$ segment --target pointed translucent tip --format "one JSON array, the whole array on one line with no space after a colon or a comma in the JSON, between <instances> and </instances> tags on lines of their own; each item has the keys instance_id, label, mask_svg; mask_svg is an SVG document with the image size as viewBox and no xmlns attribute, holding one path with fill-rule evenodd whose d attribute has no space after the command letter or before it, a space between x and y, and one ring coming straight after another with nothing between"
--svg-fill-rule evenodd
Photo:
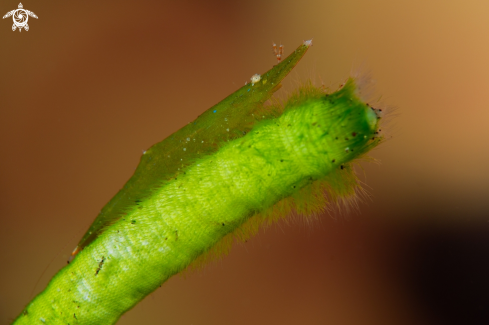
<instances>
[{"instance_id":1,"label":"pointed translucent tip","mask_svg":"<svg viewBox=\"0 0 489 325\"><path fill-rule=\"evenodd\" d=\"M312 46L312 39L304 41L303 40L303 45L307 46L308 47Z\"/></svg>"}]
</instances>

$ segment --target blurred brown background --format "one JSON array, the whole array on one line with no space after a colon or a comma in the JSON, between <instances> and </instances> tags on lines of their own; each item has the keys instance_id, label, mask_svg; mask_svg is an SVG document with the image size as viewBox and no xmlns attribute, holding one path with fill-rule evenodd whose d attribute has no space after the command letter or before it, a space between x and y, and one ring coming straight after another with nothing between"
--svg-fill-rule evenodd
<instances>
[{"instance_id":1,"label":"blurred brown background","mask_svg":"<svg viewBox=\"0 0 489 325\"><path fill-rule=\"evenodd\" d=\"M198 272L175 277L121 318L119 324L433 324L449 323L488 324L489 306L489 228L489 95L489 2L479 1L283 1L26 1L23 8L33 11L40 19L29 18L30 31L11 32L12 18L0 20L0 324L10 324L35 293L39 293L65 260L102 207L131 176L143 151L172 133L245 83L255 73L263 73L276 62L271 52L271 42L284 43L286 56L306 39L314 38L314 45L284 84L289 91L298 81L310 78L335 87L347 77L353 67L364 66L373 74L384 103L396 106L394 121L385 129L392 138L371 154L382 163L364 165L366 186L373 199L361 204L358 212L324 217L320 222L277 225L245 244L235 246L230 255ZM0 1L0 15L17 8L19 0Z\"/></svg>"}]
</instances>

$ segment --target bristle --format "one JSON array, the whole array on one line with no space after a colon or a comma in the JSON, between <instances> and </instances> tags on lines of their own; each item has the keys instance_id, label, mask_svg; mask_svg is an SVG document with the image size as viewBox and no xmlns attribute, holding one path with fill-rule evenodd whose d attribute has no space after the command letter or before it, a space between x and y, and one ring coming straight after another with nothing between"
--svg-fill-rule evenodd
<instances>
[{"instance_id":1,"label":"bristle","mask_svg":"<svg viewBox=\"0 0 489 325\"><path fill-rule=\"evenodd\" d=\"M360 69L356 69L351 72L351 76L355 81L357 89L356 93L359 98L363 101L367 103L371 102L374 97L375 86L376 82L372 77L370 72L362 68Z\"/></svg>"}]
</instances>

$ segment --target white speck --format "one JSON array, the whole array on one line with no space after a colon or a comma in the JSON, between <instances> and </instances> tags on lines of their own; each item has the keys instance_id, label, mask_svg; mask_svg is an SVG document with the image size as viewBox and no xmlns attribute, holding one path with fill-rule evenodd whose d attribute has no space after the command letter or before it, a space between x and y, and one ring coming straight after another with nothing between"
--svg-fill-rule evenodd
<instances>
[{"instance_id":1,"label":"white speck","mask_svg":"<svg viewBox=\"0 0 489 325\"><path fill-rule=\"evenodd\" d=\"M224 118L225 121L227 121L227 118Z\"/></svg>"},{"instance_id":2,"label":"white speck","mask_svg":"<svg viewBox=\"0 0 489 325\"><path fill-rule=\"evenodd\" d=\"M186 148L183 148L183 151L186 151Z\"/></svg>"},{"instance_id":3,"label":"white speck","mask_svg":"<svg viewBox=\"0 0 489 325\"><path fill-rule=\"evenodd\" d=\"M146 150L143 150L143 155L147 154L146 153Z\"/></svg>"},{"instance_id":4,"label":"white speck","mask_svg":"<svg viewBox=\"0 0 489 325\"><path fill-rule=\"evenodd\" d=\"M258 74L253 75L251 78L251 82L253 86L254 84L259 82L261 80L261 76Z\"/></svg>"},{"instance_id":5,"label":"white speck","mask_svg":"<svg viewBox=\"0 0 489 325\"><path fill-rule=\"evenodd\" d=\"M229 128L227 128L226 131L229 132Z\"/></svg>"},{"instance_id":6,"label":"white speck","mask_svg":"<svg viewBox=\"0 0 489 325\"><path fill-rule=\"evenodd\" d=\"M312 46L312 38L311 40L303 41L303 45L307 46L308 47Z\"/></svg>"},{"instance_id":7,"label":"white speck","mask_svg":"<svg viewBox=\"0 0 489 325\"><path fill-rule=\"evenodd\" d=\"M44 323L45 323L45 319L41 317L40 320Z\"/></svg>"},{"instance_id":8,"label":"white speck","mask_svg":"<svg viewBox=\"0 0 489 325\"><path fill-rule=\"evenodd\" d=\"M185 139L188 141L190 141L190 138Z\"/></svg>"},{"instance_id":9,"label":"white speck","mask_svg":"<svg viewBox=\"0 0 489 325\"><path fill-rule=\"evenodd\" d=\"M204 141L201 142L204 143Z\"/></svg>"},{"instance_id":10,"label":"white speck","mask_svg":"<svg viewBox=\"0 0 489 325\"><path fill-rule=\"evenodd\" d=\"M148 245L148 241L142 241L142 245Z\"/></svg>"},{"instance_id":11,"label":"white speck","mask_svg":"<svg viewBox=\"0 0 489 325\"><path fill-rule=\"evenodd\" d=\"M346 147L345 150L345 152L349 152L350 148L349 150L349 147Z\"/></svg>"}]
</instances>

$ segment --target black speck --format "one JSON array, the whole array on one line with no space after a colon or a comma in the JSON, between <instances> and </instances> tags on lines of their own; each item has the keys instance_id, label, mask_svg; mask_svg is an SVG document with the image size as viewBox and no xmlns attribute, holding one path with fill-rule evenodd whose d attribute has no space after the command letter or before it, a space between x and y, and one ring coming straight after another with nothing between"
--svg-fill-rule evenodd
<instances>
[{"instance_id":1,"label":"black speck","mask_svg":"<svg viewBox=\"0 0 489 325\"><path fill-rule=\"evenodd\" d=\"M102 260L101 260L97 269L95 275L98 275L100 271L101 270L105 260L105 258L106 257L102 256Z\"/></svg>"},{"instance_id":2,"label":"black speck","mask_svg":"<svg viewBox=\"0 0 489 325\"><path fill-rule=\"evenodd\" d=\"M136 220L132 220L131 223L134 224L136 223Z\"/></svg>"},{"instance_id":3,"label":"black speck","mask_svg":"<svg viewBox=\"0 0 489 325\"><path fill-rule=\"evenodd\" d=\"M281 159L280 162L283 162L285 160Z\"/></svg>"},{"instance_id":4,"label":"black speck","mask_svg":"<svg viewBox=\"0 0 489 325\"><path fill-rule=\"evenodd\" d=\"M222 226L225 226L225 223L222 223Z\"/></svg>"},{"instance_id":5,"label":"black speck","mask_svg":"<svg viewBox=\"0 0 489 325\"><path fill-rule=\"evenodd\" d=\"M333 164L335 161L335 159L333 159L332 162Z\"/></svg>"},{"instance_id":6,"label":"black speck","mask_svg":"<svg viewBox=\"0 0 489 325\"><path fill-rule=\"evenodd\" d=\"M342 164L340 167L343 171L344 167Z\"/></svg>"}]
</instances>

